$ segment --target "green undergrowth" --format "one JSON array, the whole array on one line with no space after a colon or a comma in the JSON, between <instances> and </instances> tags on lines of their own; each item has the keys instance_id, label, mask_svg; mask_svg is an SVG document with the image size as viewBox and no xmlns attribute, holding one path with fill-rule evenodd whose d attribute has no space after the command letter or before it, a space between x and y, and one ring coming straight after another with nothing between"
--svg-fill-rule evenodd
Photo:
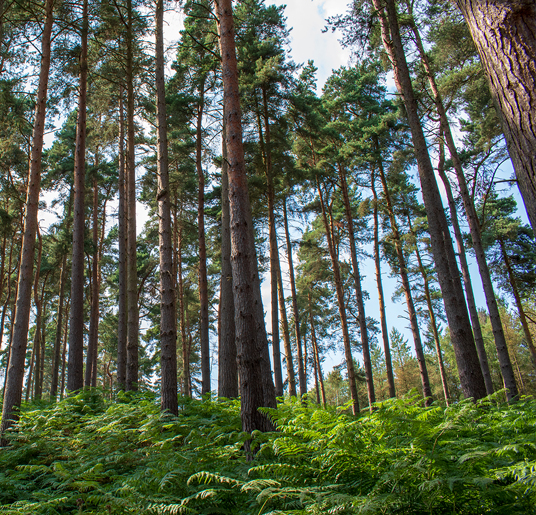
<instances>
[{"instance_id":1,"label":"green undergrowth","mask_svg":"<svg viewBox=\"0 0 536 515\"><path fill-rule=\"evenodd\" d=\"M340 409L323 409L291 399L284 402L275 410L266 410L277 424L278 432L248 435L240 430L239 402L181 399L179 417L162 416L155 398L149 394L120 397L116 402L105 401L98 391L88 391L52 405L27 405L22 409L19 423L10 434L11 446L0 450L0 513L53 514L275 514L536 514L536 402L526 398L511 406L497 403L498 396L475 405L468 400L447 408L438 404L425 409L418 396L380 403L375 411L355 418ZM251 437L257 452L253 461L247 461L243 449L244 442Z\"/></svg>"}]
</instances>

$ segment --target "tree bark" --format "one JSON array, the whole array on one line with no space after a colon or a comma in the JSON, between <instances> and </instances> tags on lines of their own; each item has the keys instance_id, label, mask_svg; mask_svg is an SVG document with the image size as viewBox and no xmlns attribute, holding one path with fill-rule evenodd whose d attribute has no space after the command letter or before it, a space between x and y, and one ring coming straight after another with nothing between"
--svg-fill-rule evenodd
<instances>
[{"instance_id":1,"label":"tree bark","mask_svg":"<svg viewBox=\"0 0 536 515\"><path fill-rule=\"evenodd\" d=\"M14 411L21 403L23 381L30 311L34 259L35 239L37 224L41 171L41 161L45 123L47 94L51 52L51 35L53 23L53 14L54 0L46 0L45 7L45 21L41 41L41 62L37 95L28 181L25 220L24 224L17 298L17 309L14 332L10 348L9 368L7 372L0 429L0 445L5 445L2 435L12 424L17 415Z\"/></svg>"},{"instance_id":2,"label":"tree bark","mask_svg":"<svg viewBox=\"0 0 536 515\"><path fill-rule=\"evenodd\" d=\"M323 378L322 370L320 361L318 344L316 336L316 332L314 322L312 311L312 307L311 296L310 291L308 297L309 303L308 308L309 315L309 319L311 330L311 336L315 361L319 379L322 399L322 404L325 408L326 404L326 399Z\"/></svg>"},{"instance_id":3,"label":"tree bark","mask_svg":"<svg viewBox=\"0 0 536 515\"><path fill-rule=\"evenodd\" d=\"M226 119L229 189L231 240L232 251L231 255L234 295L236 336L238 353L238 362L240 381L242 426L244 431L249 432L256 430L273 430L273 424L267 417L258 411L259 407L275 407L275 392L271 375L267 340L257 264L252 218L244 160L237 66L232 8L232 0L218 0L217 6L220 28L225 114Z\"/></svg>"},{"instance_id":4,"label":"tree bark","mask_svg":"<svg viewBox=\"0 0 536 515\"><path fill-rule=\"evenodd\" d=\"M127 0L127 29L126 44L127 48L126 65L127 95L127 154L126 165L127 211L127 305L128 309L127 322L127 350L125 391L136 391L138 387L138 349L139 327L136 239L136 177L135 154L134 97L133 46L133 13L132 0Z\"/></svg>"},{"instance_id":5,"label":"tree bark","mask_svg":"<svg viewBox=\"0 0 536 515\"><path fill-rule=\"evenodd\" d=\"M175 220L175 225L179 224L178 233L178 238L177 269L178 280L179 306L179 311L181 334L182 366L183 383L182 388L182 395L191 397L189 360L190 356L190 352L186 330L185 315L184 287L182 273L182 231L182 213L179 221Z\"/></svg>"},{"instance_id":6,"label":"tree bark","mask_svg":"<svg viewBox=\"0 0 536 515\"><path fill-rule=\"evenodd\" d=\"M289 269L289 275L291 290L293 313L296 340L298 369L298 375L300 391L300 395L303 396L307 391L305 372L302 353L302 344L300 330L300 320L297 299L297 295L293 263L292 250L292 246L290 236L288 218L288 212L287 208L286 197L283 197L283 210L287 252L287 257Z\"/></svg>"},{"instance_id":7,"label":"tree bark","mask_svg":"<svg viewBox=\"0 0 536 515\"><path fill-rule=\"evenodd\" d=\"M42 257L42 250L43 244L41 234L38 226L37 230L38 244L38 253L34 278L34 301L36 313L35 322L35 328L32 357L34 360L34 399L40 400L42 395L41 384L42 377L41 376L41 335L42 313L42 303L39 294L39 286L40 272ZM28 386L30 386L30 378L29 380Z\"/></svg>"},{"instance_id":8,"label":"tree bark","mask_svg":"<svg viewBox=\"0 0 536 515\"><path fill-rule=\"evenodd\" d=\"M176 302L175 282L173 276L173 248L171 228L171 207L169 187L169 179L165 82L163 27L164 5L163 0L157 0L155 17L156 21L156 45L155 49L156 65L157 121L157 165L158 187L157 197L159 213L159 247L160 269L160 336L161 358L161 410L178 416L177 352L176 343L177 337L175 301Z\"/></svg>"},{"instance_id":9,"label":"tree bark","mask_svg":"<svg viewBox=\"0 0 536 515\"><path fill-rule=\"evenodd\" d=\"M84 385L87 388L91 386L94 369L96 373L97 361L98 330L99 318L99 294L100 286L98 278L99 254L99 226L98 213L99 205L98 182L96 174L93 180L93 202L92 225L92 236L94 248L94 254L92 262L91 279L91 299L90 322L87 351Z\"/></svg>"},{"instance_id":10,"label":"tree bark","mask_svg":"<svg viewBox=\"0 0 536 515\"><path fill-rule=\"evenodd\" d=\"M479 399L487 395L470 324L449 230L422 127L398 26L398 17L394 0L386 0L385 5L387 13L388 27L383 14L383 6L379 0L373 0L375 8L379 11L384 45L392 60L396 82L402 95L411 132L415 155L417 161L422 193L427 215L433 255L447 315L452 343L454 348L462 390L465 396Z\"/></svg>"},{"instance_id":11,"label":"tree bark","mask_svg":"<svg viewBox=\"0 0 536 515\"><path fill-rule=\"evenodd\" d=\"M472 241L486 299L496 347L498 355L505 388L507 389L507 396L509 400L515 399L518 394L514 373L509 355L493 286L482 243L480 227L472 199L469 193L458 152L450 129L450 125L440 93L436 83L434 74L424 49L417 27L412 22L412 27L416 42L429 82L438 114L440 118L441 130L445 138L457 177L461 196L470 230Z\"/></svg>"},{"instance_id":12,"label":"tree bark","mask_svg":"<svg viewBox=\"0 0 536 515\"><path fill-rule=\"evenodd\" d=\"M209 327L208 298L207 263L204 219L205 189L205 177L202 165L202 125L204 109L205 80L203 79L198 87L199 97L197 109L196 140L196 167L198 179L198 218L199 268L198 272L199 290L200 312L200 336L201 363L202 385L202 395L208 394L211 390L210 368Z\"/></svg>"},{"instance_id":13,"label":"tree bark","mask_svg":"<svg viewBox=\"0 0 536 515\"><path fill-rule=\"evenodd\" d=\"M118 322L117 363L117 386L119 390L124 389L126 384L126 368L127 358L126 354L127 340L127 230L126 226L127 222L127 202L126 179L126 167L124 149L124 130L123 87L119 87L119 162L118 193L119 202L118 209Z\"/></svg>"},{"instance_id":14,"label":"tree bark","mask_svg":"<svg viewBox=\"0 0 536 515\"><path fill-rule=\"evenodd\" d=\"M536 234L536 152L536 112L534 108L536 103L536 5L533 0L455 0L466 21L488 77L491 92L497 106L508 148L516 173L519 188L533 229Z\"/></svg>"},{"instance_id":15,"label":"tree bark","mask_svg":"<svg viewBox=\"0 0 536 515\"><path fill-rule=\"evenodd\" d=\"M85 194L85 169L86 117L87 93L88 9L87 0L84 0L83 6L81 42L78 117L76 136L74 196L73 243L71 275L71 300L68 365L67 389L72 392L82 389L84 382L84 363L83 359L84 347L84 264Z\"/></svg>"},{"instance_id":16,"label":"tree bark","mask_svg":"<svg viewBox=\"0 0 536 515\"><path fill-rule=\"evenodd\" d=\"M373 196L374 242L374 255L376 279L378 294L380 317L380 323L381 327L387 378L389 390L389 395L392 399L396 397L396 393L389 340L389 334L386 320L385 305L382 281L381 276L381 268L379 240L378 205L378 200L375 185L375 176L372 172L371 181L371 185Z\"/></svg>"},{"instance_id":17,"label":"tree bark","mask_svg":"<svg viewBox=\"0 0 536 515\"><path fill-rule=\"evenodd\" d=\"M237 353L235 337L234 307L231 256L230 216L229 207L229 188L225 117L224 115L222 131L222 233L221 251L222 255L222 266L220 286L219 328L218 377L218 396L228 398L238 398L238 384Z\"/></svg>"}]
</instances>

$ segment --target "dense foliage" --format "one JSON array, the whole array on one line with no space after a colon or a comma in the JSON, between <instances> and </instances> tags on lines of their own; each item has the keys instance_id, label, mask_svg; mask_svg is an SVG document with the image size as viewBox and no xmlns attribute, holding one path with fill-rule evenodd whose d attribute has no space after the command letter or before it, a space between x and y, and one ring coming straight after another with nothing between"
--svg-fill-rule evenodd
<instances>
[{"instance_id":1,"label":"dense foliage","mask_svg":"<svg viewBox=\"0 0 536 515\"><path fill-rule=\"evenodd\" d=\"M326 513L407 514L530 514L536 503L536 402L528 397L509 407L490 397L476 405L467 400L447 407L437 404L424 408L419 394L377 404L375 411L352 418L343 408L319 408L316 404L287 400L269 414L277 424L278 432L252 434L256 457L248 461L242 447L250 435L241 432L238 401L181 398L179 417L162 414L152 394L122 394L116 403L105 399L97 389L51 404L24 404L16 431L10 433L11 446L0 452L0 513L52 514L57 513L89 513L274 514L322 514Z\"/></svg>"}]
</instances>

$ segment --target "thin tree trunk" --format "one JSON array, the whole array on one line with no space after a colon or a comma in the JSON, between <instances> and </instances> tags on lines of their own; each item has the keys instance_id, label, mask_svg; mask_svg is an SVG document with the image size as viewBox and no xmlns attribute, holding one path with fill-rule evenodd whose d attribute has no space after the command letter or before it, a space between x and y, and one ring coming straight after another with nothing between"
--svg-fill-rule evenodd
<instances>
[{"instance_id":1,"label":"thin tree trunk","mask_svg":"<svg viewBox=\"0 0 536 515\"><path fill-rule=\"evenodd\" d=\"M235 338L235 333L233 289L231 259L231 243L230 228L228 168L226 140L226 129L224 116L222 131L222 240L221 248L222 258L222 266L220 288L219 324L218 383L218 396L228 398L238 398L238 383L237 354Z\"/></svg>"},{"instance_id":2,"label":"thin tree trunk","mask_svg":"<svg viewBox=\"0 0 536 515\"><path fill-rule=\"evenodd\" d=\"M440 141L439 157L437 170L445 187L451 216L451 221L454 231L462 274L465 288L465 292L477 351L487 393L489 395L493 394L494 390L489 365L478 314L474 297L471 279L464 246L463 238L458 221L457 211L450 183L444 171L444 143Z\"/></svg>"},{"instance_id":3,"label":"thin tree trunk","mask_svg":"<svg viewBox=\"0 0 536 515\"><path fill-rule=\"evenodd\" d=\"M292 246L290 236L288 218L288 212L287 208L286 197L283 197L283 207L284 223L289 271L289 277L290 281L292 302L296 341L298 366L298 375L300 390L300 395L302 396L307 392L302 352L302 347L299 320L299 313L297 299L297 295L293 263L292 250Z\"/></svg>"},{"instance_id":4,"label":"thin tree trunk","mask_svg":"<svg viewBox=\"0 0 536 515\"><path fill-rule=\"evenodd\" d=\"M278 287L279 307L283 332L283 337L285 353L289 391L289 396L296 396L296 391L295 376L294 372L292 351L289 331L288 320L286 310L285 299L280 260L277 260L278 272L277 278L278 280Z\"/></svg>"},{"instance_id":5,"label":"thin tree trunk","mask_svg":"<svg viewBox=\"0 0 536 515\"><path fill-rule=\"evenodd\" d=\"M175 310L176 295L173 274L173 249L171 227L171 208L170 204L166 109L163 28L164 0L157 0L156 11L156 79L157 101L157 158L159 225L160 288L160 307L161 311L160 328L161 362L161 410L178 416L177 351L176 345L177 337Z\"/></svg>"},{"instance_id":6,"label":"thin tree trunk","mask_svg":"<svg viewBox=\"0 0 536 515\"><path fill-rule=\"evenodd\" d=\"M403 251L400 234L394 211L390 193L381 160L378 167L382 184L384 191L386 206L390 220L397 257L399 265L399 272L405 296L415 348L423 390L423 395L427 404L432 403L432 394L422 344L416 311L414 305L408 275L406 260Z\"/></svg>"},{"instance_id":7,"label":"thin tree trunk","mask_svg":"<svg viewBox=\"0 0 536 515\"><path fill-rule=\"evenodd\" d=\"M54 0L47 0L44 7L45 13L45 21L41 41L41 63L36 101L36 108L33 133L26 206L26 215L24 225L20 268L17 297L17 308L14 333L10 348L9 368L7 372L0 429L0 445L7 444L1 437L17 417L13 410L19 406L21 402L30 311L35 246L40 186L41 159L45 124L46 107L51 51L51 36L53 21Z\"/></svg>"},{"instance_id":8,"label":"thin tree trunk","mask_svg":"<svg viewBox=\"0 0 536 515\"><path fill-rule=\"evenodd\" d=\"M124 149L124 129L125 125L123 103L123 87L120 85L119 94L119 163L118 192L119 201L118 210L118 324L117 361L117 386L119 390L124 389L126 384L126 366L127 358L126 354L127 340L127 231L126 227L127 223L127 217L126 167Z\"/></svg>"},{"instance_id":9,"label":"thin tree trunk","mask_svg":"<svg viewBox=\"0 0 536 515\"><path fill-rule=\"evenodd\" d=\"M480 399L487 394L474 341L449 230L423 131L399 30L398 17L394 0L386 0L385 5L387 14L388 26L383 14L384 7L379 0L373 0L375 8L379 11L384 45L392 60L396 82L403 97L412 137L415 155L417 161L422 193L427 215L432 250L446 311L452 342L454 348L462 390L465 396Z\"/></svg>"},{"instance_id":10,"label":"thin tree trunk","mask_svg":"<svg viewBox=\"0 0 536 515\"><path fill-rule=\"evenodd\" d=\"M361 341L364 363L369 404L369 407L372 411L372 406L376 402L373 377L366 317L361 284L361 276L359 270L354 232L353 216L351 208L346 175L342 167L339 162L338 167L339 178L342 192L348 230L351 260L354 278L356 300L358 311L358 315L361 337Z\"/></svg>"},{"instance_id":11,"label":"thin tree trunk","mask_svg":"<svg viewBox=\"0 0 536 515\"><path fill-rule=\"evenodd\" d=\"M34 340L33 344L32 359L34 359L34 399L39 400L41 399L41 393L40 389L41 379L41 369L40 365L41 361L41 334L42 312L42 306L39 294L39 286L40 272L42 257L42 252L43 244L41 234L38 226L37 230L38 244L38 252L34 277L34 302L36 311L35 326Z\"/></svg>"},{"instance_id":12,"label":"thin tree trunk","mask_svg":"<svg viewBox=\"0 0 536 515\"><path fill-rule=\"evenodd\" d=\"M91 386L94 369L96 369L97 364L96 360L98 340L99 304L99 294L100 286L98 278L99 248L99 229L98 212L99 206L98 183L96 174L93 180L93 191L92 238L95 251L92 262L91 277L91 300L90 323L88 339L87 353L84 386L87 388ZM98 168L98 163L95 167Z\"/></svg>"},{"instance_id":13,"label":"thin tree trunk","mask_svg":"<svg viewBox=\"0 0 536 515\"><path fill-rule=\"evenodd\" d=\"M531 333L528 324L525 312L523 307L516 280L509 257L506 251L504 240L501 238L498 239L510 283L514 297L525 336L525 338L531 354L532 363L536 371L536 348L534 345Z\"/></svg>"},{"instance_id":14,"label":"thin tree trunk","mask_svg":"<svg viewBox=\"0 0 536 515\"><path fill-rule=\"evenodd\" d=\"M82 389L84 382L84 363L83 359L84 347L84 267L85 191L85 164L87 87L88 15L88 0L83 1L83 10L80 63L78 118L76 136L74 196L73 243L71 277L71 300L69 344L67 389L72 392Z\"/></svg>"},{"instance_id":15,"label":"thin tree trunk","mask_svg":"<svg viewBox=\"0 0 536 515\"><path fill-rule=\"evenodd\" d=\"M352 411L355 416L359 411L359 403L356 385L356 380L349 333L348 328L343 288L340 272L339 262L328 219L327 209L321 188L319 179L317 177L317 188L322 210L322 214L327 242L332 264L335 285L340 319L343 338L343 342L349 385L352 402Z\"/></svg>"},{"instance_id":16,"label":"thin tree trunk","mask_svg":"<svg viewBox=\"0 0 536 515\"><path fill-rule=\"evenodd\" d=\"M178 246L177 267L179 298L179 309L181 333L182 352L183 380L182 392L184 396L191 396L190 379L189 360L190 354L186 331L185 318L185 308L184 287L182 273L182 214L180 223L179 221L178 238Z\"/></svg>"},{"instance_id":17,"label":"thin tree trunk","mask_svg":"<svg viewBox=\"0 0 536 515\"><path fill-rule=\"evenodd\" d=\"M132 0L127 0L127 29L126 44L127 48L126 67L127 93L127 157L126 161L127 215L127 304L128 308L127 325L127 346L126 375L125 390L134 391L138 389L138 349L139 327L137 269L136 240L136 185L134 107L133 37L133 13Z\"/></svg>"},{"instance_id":18,"label":"thin tree trunk","mask_svg":"<svg viewBox=\"0 0 536 515\"><path fill-rule=\"evenodd\" d=\"M258 272L252 219L244 160L236 53L234 37L234 26L231 0L218 0L217 7L221 36L220 40L224 89L224 99L227 135L227 141L230 213L231 239L232 251L231 255L235 308L235 321L240 383L242 427L245 432L256 430L273 430L273 424L266 416L258 411L259 407L276 407L275 392L270 370L269 354L260 289L260 281Z\"/></svg>"},{"instance_id":19,"label":"thin tree trunk","mask_svg":"<svg viewBox=\"0 0 536 515\"><path fill-rule=\"evenodd\" d=\"M445 138L457 177L461 196L470 230L472 241L486 299L496 347L498 355L505 388L507 389L507 396L510 401L518 396L515 378L507 347L501 320L492 282L483 247L480 228L473 202L468 190L460 159L454 142L445 108L435 80L435 77L424 49L417 27L412 22L412 28L423 65L427 75L441 123L441 129Z\"/></svg>"},{"instance_id":20,"label":"thin tree trunk","mask_svg":"<svg viewBox=\"0 0 536 515\"><path fill-rule=\"evenodd\" d=\"M67 353L68 333L69 327L68 320L66 317L64 327L63 343L62 360L61 382L60 393L60 400L62 400L64 396L66 377ZM69 298L66 308L66 312L69 312L70 302Z\"/></svg>"},{"instance_id":21,"label":"thin tree trunk","mask_svg":"<svg viewBox=\"0 0 536 515\"><path fill-rule=\"evenodd\" d=\"M208 394L211 390L210 367L209 328L208 297L207 263L206 250L204 217L205 191L205 177L202 165L202 125L204 108L205 80L203 79L199 87L199 102L197 108L196 145L196 165L198 180L198 221L199 265L198 275L199 287L200 315L200 339L201 361L202 387L202 395Z\"/></svg>"},{"instance_id":22,"label":"thin tree trunk","mask_svg":"<svg viewBox=\"0 0 536 515\"><path fill-rule=\"evenodd\" d=\"M322 370L321 365L319 354L319 350L316 336L316 332L314 322L312 311L311 293L309 291L308 299L309 303L308 305L309 319L311 330L311 336L313 348L315 363L316 363L315 367L318 371L318 375L319 379L323 406L326 407L326 399L323 378ZM320 399L318 402L320 403Z\"/></svg>"},{"instance_id":23,"label":"thin tree trunk","mask_svg":"<svg viewBox=\"0 0 536 515\"><path fill-rule=\"evenodd\" d=\"M536 152L535 110L536 100L536 69L534 65L536 61L536 5L533 0L455 0L466 21L488 77L491 92L497 106L509 152L516 172L518 183L532 227L536 234Z\"/></svg>"},{"instance_id":24,"label":"thin tree trunk","mask_svg":"<svg viewBox=\"0 0 536 515\"><path fill-rule=\"evenodd\" d=\"M380 250L379 245L378 200L375 185L375 176L373 171L371 178L371 185L373 196L374 240L374 254L376 281L378 293L380 317L380 321L386 367L387 378L389 390L389 396L392 398L396 397L396 393L389 340L389 336L386 318L385 305L382 281L381 276Z\"/></svg>"}]
</instances>

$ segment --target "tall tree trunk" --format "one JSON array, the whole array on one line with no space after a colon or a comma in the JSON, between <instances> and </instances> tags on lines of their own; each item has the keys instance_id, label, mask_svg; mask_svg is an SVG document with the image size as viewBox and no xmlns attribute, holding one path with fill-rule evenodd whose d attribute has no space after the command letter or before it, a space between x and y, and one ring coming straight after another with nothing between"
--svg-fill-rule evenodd
<instances>
[{"instance_id":1,"label":"tall tree trunk","mask_svg":"<svg viewBox=\"0 0 536 515\"><path fill-rule=\"evenodd\" d=\"M70 392L79 390L83 387L84 377L83 378L84 366L83 356L84 350L84 267L85 191L85 167L87 80L88 20L88 0L84 0L83 5L80 63L78 118L76 136L74 196L73 243L71 277L71 301L68 364L67 388Z\"/></svg>"},{"instance_id":2,"label":"tall tree trunk","mask_svg":"<svg viewBox=\"0 0 536 515\"><path fill-rule=\"evenodd\" d=\"M91 386L94 368L96 372L97 363L96 359L97 355L99 312L99 294L100 286L98 278L99 248L99 221L98 217L99 203L98 180L96 174L93 180L93 199L92 228L92 238L95 251L92 262L91 277L91 301L90 322L87 351L85 375L84 386L87 388ZM96 166L98 170L98 162Z\"/></svg>"},{"instance_id":3,"label":"tall tree trunk","mask_svg":"<svg viewBox=\"0 0 536 515\"><path fill-rule=\"evenodd\" d=\"M339 178L342 191L349 237L350 251L354 279L356 300L358 311L358 315L361 337L361 341L364 363L369 404L370 411L372 409L372 405L376 402L373 377L366 317L361 284L361 278L357 258L357 252L354 233L353 215L351 208L346 174L339 162L338 167Z\"/></svg>"},{"instance_id":4,"label":"tall tree trunk","mask_svg":"<svg viewBox=\"0 0 536 515\"><path fill-rule=\"evenodd\" d=\"M527 344L529 348L534 369L536 370L536 350L528 324L526 315L523 307L516 280L509 257L506 251L505 243L503 239L499 237L499 243L501 251L514 297Z\"/></svg>"},{"instance_id":5,"label":"tall tree trunk","mask_svg":"<svg viewBox=\"0 0 536 515\"><path fill-rule=\"evenodd\" d=\"M408 225L414 240L416 254L419 270L423 280L424 292L433 333L440 373L441 380L446 403L448 407L450 398L447 379L442 355L438 329L435 314L433 308L429 284L429 279L428 274L423 264L418 244L417 237L412 225L410 213L408 211L407 215Z\"/></svg>"},{"instance_id":6,"label":"tall tree trunk","mask_svg":"<svg viewBox=\"0 0 536 515\"><path fill-rule=\"evenodd\" d=\"M438 164L437 170L445 187L451 216L451 220L457 244L458 255L464 283L468 307L477 351L487 393L489 395L493 394L494 390L481 328L473 292L472 284L467 261L462 233L458 221L457 210L450 183L444 171L444 144L440 140L440 146Z\"/></svg>"},{"instance_id":7,"label":"tall tree trunk","mask_svg":"<svg viewBox=\"0 0 536 515\"><path fill-rule=\"evenodd\" d=\"M536 35L536 5L533 0L455 0L467 23L487 74L492 95L497 105L510 156L514 166L519 186L532 227L536 234L536 154L534 150L536 146L536 112L534 108L536 104Z\"/></svg>"},{"instance_id":8,"label":"tall tree trunk","mask_svg":"<svg viewBox=\"0 0 536 515\"><path fill-rule=\"evenodd\" d=\"M127 222L127 202L126 179L126 168L124 148L124 129L125 125L123 103L123 86L119 87L119 162L118 193L119 202L118 209L118 322L117 363L117 386L120 390L125 388L126 382L126 369L127 357L126 353L127 341L127 230L126 226Z\"/></svg>"},{"instance_id":9,"label":"tall tree trunk","mask_svg":"<svg viewBox=\"0 0 536 515\"><path fill-rule=\"evenodd\" d=\"M457 177L461 196L470 230L472 241L486 299L495 342L508 399L512 401L518 394L515 378L509 355L493 286L482 243L480 227L472 199L468 190L461 163L450 128L450 125L440 93L436 83L434 74L426 54L416 25L412 22L412 27L415 38L428 79L440 120L442 132L445 138ZM409 5L411 15L411 4Z\"/></svg>"},{"instance_id":10,"label":"tall tree trunk","mask_svg":"<svg viewBox=\"0 0 536 515\"><path fill-rule=\"evenodd\" d=\"M275 392L271 375L267 340L257 264L251 208L248 195L247 177L245 171L236 55L232 6L231 0L218 0L217 6L220 28L225 114L226 119L229 189L231 240L232 251L231 255L235 308L235 321L240 383L242 427L247 433L256 430L273 430L273 424L267 417L258 411L259 407L276 407Z\"/></svg>"},{"instance_id":11,"label":"tall tree trunk","mask_svg":"<svg viewBox=\"0 0 536 515\"><path fill-rule=\"evenodd\" d=\"M283 197L283 207L284 223L289 271L289 277L290 281L292 302L296 341L298 366L298 375L300 390L300 395L304 396L307 392L304 366L302 352L302 345L300 332L299 313L297 299L297 295L293 263L292 250L288 219L288 212L287 208L286 197Z\"/></svg>"},{"instance_id":12,"label":"tall tree trunk","mask_svg":"<svg viewBox=\"0 0 536 515\"><path fill-rule=\"evenodd\" d=\"M199 100L197 110L196 139L196 165L198 180L198 231L199 253L199 268L198 272L199 290L200 312L200 337L202 388L202 395L209 393L211 390L210 367L209 328L208 297L207 263L206 250L204 217L205 191L205 175L202 166L202 125L204 109L205 80L203 79L199 87Z\"/></svg>"},{"instance_id":13,"label":"tall tree trunk","mask_svg":"<svg viewBox=\"0 0 536 515\"><path fill-rule=\"evenodd\" d=\"M452 342L454 348L462 390L465 396L480 399L487 394L474 341L449 230L422 127L398 26L398 17L394 0L385 0L388 26L383 14L384 7L379 0L373 0L375 8L379 11L383 43L392 60L396 83L402 95L411 132L415 155L417 161L422 193L427 215L433 255L445 306Z\"/></svg>"},{"instance_id":14,"label":"tall tree trunk","mask_svg":"<svg viewBox=\"0 0 536 515\"><path fill-rule=\"evenodd\" d=\"M371 178L371 185L373 196L374 242L374 254L376 281L378 294L380 317L380 323L381 327L387 378L389 390L389 396L392 398L396 397L396 392L389 340L389 336L386 318L386 314L381 272L379 240L378 202L375 184L375 175L373 171Z\"/></svg>"},{"instance_id":15,"label":"tall tree trunk","mask_svg":"<svg viewBox=\"0 0 536 515\"><path fill-rule=\"evenodd\" d=\"M63 341L62 360L61 382L60 391L60 400L62 400L64 396L65 386L66 381L67 349L68 337L69 325L67 317L65 320L64 327ZM66 308L66 312L69 312L70 302L69 298Z\"/></svg>"},{"instance_id":16,"label":"tall tree trunk","mask_svg":"<svg viewBox=\"0 0 536 515\"><path fill-rule=\"evenodd\" d=\"M134 104L133 37L133 13L132 0L127 0L127 31L126 44L127 48L126 67L127 93L127 157L126 161L127 215L127 304L128 308L127 323L127 357L125 391L135 391L138 387L138 349L139 327L137 271L136 238L136 185L135 152Z\"/></svg>"},{"instance_id":17,"label":"tall tree trunk","mask_svg":"<svg viewBox=\"0 0 536 515\"><path fill-rule=\"evenodd\" d=\"M34 302L36 311L35 326L34 340L33 344L32 359L34 359L34 399L39 400L41 399L41 392L40 388L41 380L41 369L40 365L41 361L41 335L42 313L42 305L39 293L39 286L40 272L42 257L42 252L43 244L41 234L38 226L37 230L38 244L38 253L36 270L34 276ZM29 379L28 386L31 384Z\"/></svg>"},{"instance_id":18,"label":"tall tree trunk","mask_svg":"<svg viewBox=\"0 0 536 515\"><path fill-rule=\"evenodd\" d=\"M228 398L238 398L238 384L237 353L235 337L234 307L231 256L231 245L229 199L228 163L227 156L225 116L224 118L222 132L222 236L221 252L222 256L222 266L220 287L219 328L218 377L218 396Z\"/></svg>"},{"instance_id":19,"label":"tall tree trunk","mask_svg":"<svg viewBox=\"0 0 536 515\"><path fill-rule=\"evenodd\" d=\"M351 351L351 345L347 321L346 310L344 298L343 286L340 274L340 270L339 261L332 235L331 228L328 218L327 208L321 188L319 179L317 177L317 188L322 210L322 215L329 252L331 258L335 285L341 326L343 337L343 342L350 392L352 401L352 411L355 416L359 411L359 403L356 385L356 379L353 359Z\"/></svg>"},{"instance_id":20,"label":"tall tree trunk","mask_svg":"<svg viewBox=\"0 0 536 515\"><path fill-rule=\"evenodd\" d=\"M173 249L171 227L171 207L169 187L169 180L165 83L163 27L164 0L157 0L156 11L156 81L157 103L157 158L159 225L160 288L160 307L161 311L160 326L161 368L161 409L174 415L178 415L177 352L176 344L177 338L175 307L176 295L173 274Z\"/></svg>"},{"instance_id":21,"label":"tall tree trunk","mask_svg":"<svg viewBox=\"0 0 536 515\"><path fill-rule=\"evenodd\" d=\"M182 209L181 212L180 221L175 220L175 225L179 224L178 233L178 243L177 268L178 282L179 304L179 311L181 332L182 356L182 371L183 379L182 392L184 396L191 396L189 363L190 353L186 330L185 315L185 307L184 288L182 272L182 243L183 239L182 234Z\"/></svg>"},{"instance_id":22,"label":"tall tree trunk","mask_svg":"<svg viewBox=\"0 0 536 515\"><path fill-rule=\"evenodd\" d=\"M380 177L384 191L386 206L390 221L399 267L399 273L406 300L407 309L410 322L419 369L425 402L429 405L432 401L432 395L421 338L419 326L408 277L407 265L402 246L401 237L395 215L392 201L385 174L383 168L383 164L379 160L378 167Z\"/></svg>"},{"instance_id":23,"label":"tall tree trunk","mask_svg":"<svg viewBox=\"0 0 536 515\"><path fill-rule=\"evenodd\" d=\"M26 211L23 234L20 268L17 297L17 308L14 333L10 348L9 368L7 372L0 429L0 445L5 445L6 441L1 438L5 431L10 427L17 416L13 410L19 406L21 402L30 312L34 257L40 187L41 158L43 146L43 142L51 51L51 36L53 21L54 0L46 0L45 7L45 21L41 41L41 63L36 101L36 108L32 140L32 146L27 190Z\"/></svg>"},{"instance_id":24,"label":"tall tree trunk","mask_svg":"<svg viewBox=\"0 0 536 515\"><path fill-rule=\"evenodd\" d=\"M283 332L283 337L285 353L289 391L289 396L296 396L296 387L292 352L287 315L286 310L285 299L280 260L277 260L278 270L278 285L279 307Z\"/></svg>"}]
</instances>

